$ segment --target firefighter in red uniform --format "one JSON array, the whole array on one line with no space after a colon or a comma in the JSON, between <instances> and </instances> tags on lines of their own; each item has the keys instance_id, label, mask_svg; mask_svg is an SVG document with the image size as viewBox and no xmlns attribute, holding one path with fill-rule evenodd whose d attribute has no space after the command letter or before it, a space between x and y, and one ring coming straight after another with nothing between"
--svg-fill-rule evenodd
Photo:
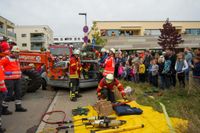
<instances>
[{"instance_id":1,"label":"firefighter in red uniform","mask_svg":"<svg viewBox=\"0 0 200 133\"><path fill-rule=\"evenodd\" d=\"M78 50L74 50L74 51L71 57L70 58L69 71L70 75L69 73L70 83L69 82L70 91L70 100L73 101L77 101L77 98L82 96L79 93L79 83L80 73L82 68L80 63L79 54L80 56L80 51Z\"/></svg>"},{"instance_id":2,"label":"firefighter in red uniform","mask_svg":"<svg viewBox=\"0 0 200 133\"><path fill-rule=\"evenodd\" d=\"M2 66L0 66L0 133L4 133L6 131L4 130L6 129L2 128L1 118L2 112L2 103L4 99L4 96L7 90L6 85L5 87L4 77L5 79L4 74Z\"/></svg>"},{"instance_id":3,"label":"firefighter in red uniform","mask_svg":"<svg viewBox=\"0 0 200 133\"><path fill-rule=\"evenodd\" d=\"M114 74L115 66L115 58L114 60L115 56L114 58L115 50L116 49L112 48L109 50L109 55L106 59L105 61L104 68L103 76L106 76L108 74Z\"/></svg>"},{"instance_id":4,"label":"firefighter in red uniform","mask_svg":"<svg viewBox=\"0 0 200 133\"><path fill-rule=\"evenodd\" d=\"M21 73L19 61L19 53L20 51L18 46L13 46L12 50L10 55L2 58L0 62L4 69L5 79L5 83L8 90L7 98L6 99L13 97L13 93L14 91L15 101L15 107L16 107L15 111L18 112L25 112L28 110L24 108L23 108L21 104L21 83L20 85L21 77ZM5 101L4 100L2 105L3 107L2 115L3 114L7 115L12 113L8 110L8 103Z\"/></svg>"},{"instance_id":5,"label":"firefighter in red uniform","mask_svg":"<svg viewBox=\"0 0 200 133\"><path fill-rule=\"evenodd\" d=\"M115 78L114 79L114 75L112 74L107 74L106 77L103 78L100 82L97 89L97 94L99 99L107 99L107 100L112 102L116 102L114 95L114 87L118 87L117 88L120 92L123 98L126 99L126 98L123 85Z\"/></svg>"}]
</instances>

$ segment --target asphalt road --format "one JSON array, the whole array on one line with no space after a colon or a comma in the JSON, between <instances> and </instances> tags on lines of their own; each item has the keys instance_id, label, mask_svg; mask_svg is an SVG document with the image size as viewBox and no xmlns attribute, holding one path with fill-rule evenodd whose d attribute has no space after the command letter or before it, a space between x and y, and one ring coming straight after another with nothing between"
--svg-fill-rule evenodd
<instances>
[{"instance_id":1,"label":"asphalt road","mask_svg":"<svg viewBox=\"0 0 200 133\"><path fill-rule=\"evenodd\" d=\"M23 98L23 106L28 109L28 112L23 113L21 112L14 112L15 111L15 107L14 102L10 102L9 105L9 110L13 112L14 113L12 115L6 116L2 116L2 119L3 127L5 127L7 131L5 132L7 133L35 133L34 130L35 130L34 125L35 127L40 123L41 117L44 113L45 113L52 101L56 93L55 91L47 90L46 91L38 90L37 92L33 93L27 93ZM29 129L32 128L32 132L30 129L29 131L31 132L27 132L28 128Z\"/></svg>"},{"instance_id":2,"label":"asphalt road","mask_svg":"<svg viewBox=\"0 0 200 133\"><path fill-rule=\"evenodd\" d=\"M50 106L49 111L61 110L65 112L67 117L65 118L68 120L72 120L72 112L71 114L72 109L74 109L78 107L81 107L89 105L93 105L97 100L96 94L96 90L95 88L91 88L89 89L85 89L81 91L82 97L77 100L79 101L75 102L71 102L69 98L69 91L63 90L59 90L51 105ZM46 124L42 122L40 125L40 127L37 133L41 133L39 132L44 131L45 133L49 133L48 129L57 127L57 125L52 125ZM63 116L62 114L57 113L52 115L48 118L46 119L49 121L57 121L62 120ZM72 129L68 131L70 132L68 133L73 133L73 129ZM65 130L63 130L58 133L65 133Z\"/></svg>"}]
</instances>

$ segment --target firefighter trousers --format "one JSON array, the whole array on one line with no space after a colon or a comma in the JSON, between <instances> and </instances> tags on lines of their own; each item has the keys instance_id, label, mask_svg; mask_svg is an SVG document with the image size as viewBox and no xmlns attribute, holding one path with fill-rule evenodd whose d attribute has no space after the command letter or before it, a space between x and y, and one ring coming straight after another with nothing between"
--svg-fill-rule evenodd
<instances>
[{"instance_id":1,"label":"firefighter trousers","mask_svg":"<svg viewBox=\"0 0 200 133\"><path fill-rule=\"evenodd\" d=\"M102 95L103 99L107 99L107 100L112 102L112 103L116 102L114 92L110 89L106 88L102 88L104 89L101 89L101 97Z\"/></svg>"},{"instance_id":2,"label":"firefighter trousers","mask_svg":"<svg viewBox=\"0 0 200 133\"><path fill-rule=\"evenodd\" d=\"M6 101L9 101L6 99L11 99L13 96L15 99L15 104L17 105L21 104L21 80L19 79L14 79L10 80L5 80L5 83L8 90L7 96L5 98L5 100L4 100L2 105L4 106L2 107L8 107L8 103Z\"/></svg>"},{"instance_id":3,"label":"firefighter trousers","mask_svg":"<svg viewBox=\"0 0 200 133\"><path fill-rule=\"evenodd\" d=\"M79 90L79 79L75 78L71 78L73 79L70 79L69 88L70 86L70 98L76 97L77 94L78 96Z\"/></svg>"},{"instance_id":4,"label":"firefighter trousers","mask_svg":"<svg viewBox=\"0 0 200 133\"><path fill-rule=\"evenodd\" d=\"M2 116L2 104L4 97L5 97L3 92L0 92L0 129L2 125L1 114Z\"/></svg>"}]
</instances>

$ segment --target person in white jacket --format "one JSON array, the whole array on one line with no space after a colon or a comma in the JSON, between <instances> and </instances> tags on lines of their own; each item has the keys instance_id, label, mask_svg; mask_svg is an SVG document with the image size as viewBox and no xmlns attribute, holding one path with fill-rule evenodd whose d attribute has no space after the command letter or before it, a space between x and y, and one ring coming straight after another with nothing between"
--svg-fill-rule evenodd
<instances>
[{"instance_id":1,"label":"person in white jacket","mask_svg":"<svg viewBox=\"0 0 200 133\"><path fill-rule=\"evenodd\" d=\"M185 72L188 68L188 63L187 62L184 58L184 54L182 53L178 53L177 56L176 64L175 65L175 69L177 73L177 77L178 77L180 87L183 87L184 89L185 85Z\"/></svg>"}]
</instances>

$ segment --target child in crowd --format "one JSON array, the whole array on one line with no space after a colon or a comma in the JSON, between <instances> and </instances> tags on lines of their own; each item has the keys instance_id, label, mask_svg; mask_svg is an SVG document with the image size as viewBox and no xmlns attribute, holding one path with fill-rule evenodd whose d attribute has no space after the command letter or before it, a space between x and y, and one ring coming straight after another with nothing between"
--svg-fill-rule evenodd
<instances>
[{"instance_id":1,"label":"child in crowd","mask_svg":"<svg viewBox=\"0 0 200 133\"><path fill-rule=\"evenodd\" d=\"M171 86L170 80L171 72L170 74L171 61L168 55L165 55L164 67L162 72L164 79L163 80L165 81L164 84L165 87L168 88Z\"/></svg>"},{"instance_id":2,"label":"child in crowd","mask_svg":"<svg viewBox=\"0 0 200 133\"><path fill-rule=\"evenodd\" d=\"M120 64L118 68L118 77L121 79L123 76L124 71L124 67L121 61Z\"/></svg>"},{"instance_id":3,"label":"child in crowd","mask_svg":"<svg viewBox=\"0 0 200 133\"><path fill-rule=\"evenodd\" d=\"M140 60L139 71L139 78L140 82L145 82L145 66L142 59Z\"/></svg>"},{"instance_id":4,"label":"child in crowd","mask_svg":"<svg viewBox=\"0 0 200 133\"><path fill-rule=\"evenodd\" d=\"M151 68L150 72L151 70L151 78L152 84L154 87L158 87L158 75L159 65L158 67L156 59L154 59L150 62L152 63Z\"/></svg>"},{"instance_id":5,"label":"child in crowd","mask_svg":"<svg viewBox=\"0 0 200 133\"><path fill-rule=\"evenodd\" d=\"M195 57L194 57L193 61L193 65L191 65L191 66L193 73L193 77L189 79L191 79L190 86L189 86L191 91L191 89L192 89L196 91L200 92L200 86L199 88L200 84L200 55L199 57L197 56Z\"/></svg>"},{"instance_id":6,"label":"child in crowd","mask_svg":"<svg viewBox=\"0 0 200 133\"><path fill-rule=\"evenodd\" d=\"M130 80L135 82L135 69L133 64L130 69L130 74L129 72Z\"/></svg>"},{"instance_id":7,"label":"child in crowd","mask_svg":"<svg viewBox=\"0 0 200 133\"><path fill-rule=\"evenodd\" d=\"M164 70L164 65L165 59L163 55L162 55L158 58L158 62L159 70L158 70L160 81L160 88L163 89L165 88L164 84L165 86L164 75L163 73L162 75L163 68Z\"/></svg>"},{"instance_id":8,"label":"child in crowd","mask_svg":"<svg viewBox=\"0 0 200 133\"><path fill-rule=\"evenodd\" d=\"M188 64L186 60L185 61L183 53L179 53L178 55L177 53L177 58L175 66L175 71L176 69L178 79L179 81L179 85L184 88L185 86L185 70L189 69L188 68Z\"/></svg>"}]
</instances>

